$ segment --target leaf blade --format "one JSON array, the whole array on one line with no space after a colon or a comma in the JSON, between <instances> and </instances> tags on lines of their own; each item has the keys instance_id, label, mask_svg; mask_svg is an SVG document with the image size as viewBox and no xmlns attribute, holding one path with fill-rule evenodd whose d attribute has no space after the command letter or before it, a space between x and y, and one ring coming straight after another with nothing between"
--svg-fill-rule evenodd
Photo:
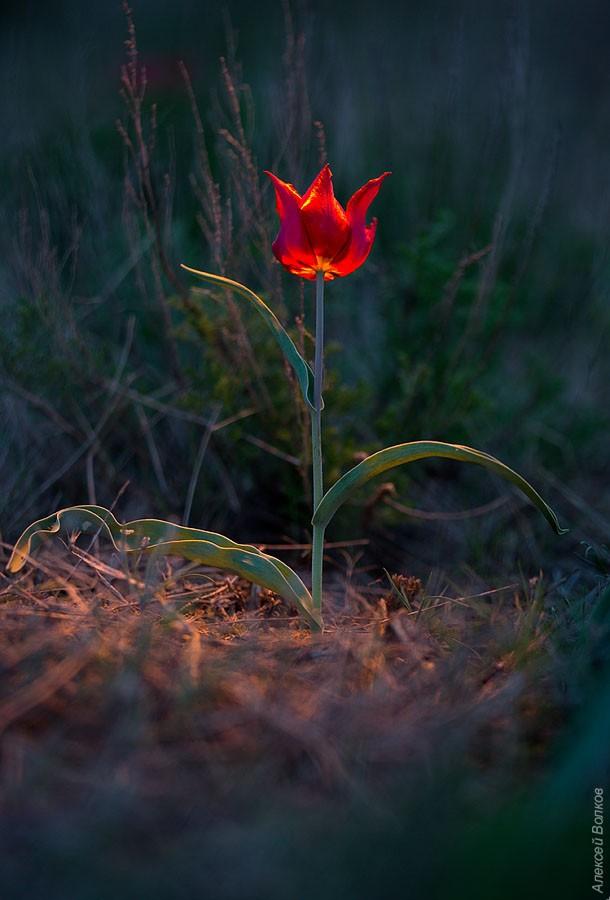
<instances>
[{"instance_id":1,"label":"leaf blade","mask_svg":"<svg viewBox=\"0 0 610 900\"><path fill-rule=\"evenodd\" d=\"M151 519L136 520L122 524L105 508L93 504L66 508L33 523L25 530L17 541L7 565L7 570L12 573L18 572L41 541L59 533L62 528L88 533L105 532L117 550L128 552L155 552L180 556L231 571L261 586L274 591L294 605L311 626L317 629L321 627L321 616L314 608L310 593L297 574L285 563L251 545L236 543L224 535L178 525L163 520Z\"/></svg>"},{"instance_id":2,"label":"leaf blade","mask_svg":"<svg viewBox=\"0 0 610 900\"><path fill-rule=\"evenodd\" d=\"M210 283L221 285L239 294L249 301L259 313L275 337L284 355L294 372L305 400L311 409L314 409L313 387L314 377L310 366L302 356L287 332L275 314L256 293L246 286L234 280L213 273L209 273L181 264L183 269Z\"/></svg>"},{"instance_id":3,"label":"leaf blade","mask_svg":"<svg viewBox=\"0 0 610 900\"><path fill-rule=\"evenodd\" d=\"M316 509L312 520L313 524L326 527L339 507L357 489L371 479L393 468L419 460L429 458L444 458L473 463L487 468L516 485L541 512L558 535L564 534L568 530L561 527L556 515L531 484L516 472L494 457L484 452L462 445L433 441L418 441L392 446L373 454L343 475L325 494Z\"/></svg>"}]
</instances>

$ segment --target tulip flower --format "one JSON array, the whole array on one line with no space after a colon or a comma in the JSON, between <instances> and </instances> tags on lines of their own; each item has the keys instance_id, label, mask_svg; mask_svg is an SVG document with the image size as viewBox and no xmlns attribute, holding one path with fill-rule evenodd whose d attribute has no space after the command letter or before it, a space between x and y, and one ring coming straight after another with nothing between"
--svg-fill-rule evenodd
<instances>
[{"instance_id":1,"label":"tulip flower","mask_svg":"<svg viewBox=\"0 0 610 900\"><path fill-rule=\"evenodd\" d=\"M345 210L334 197L331 168L326 164L302 197L293 186L266 170L274 185L277 211L280 218L280 230L272 246L274 254L281 264L294 274L305 279L316 281L314 382L311 415L312 438L313 510L317 508L323 496L322 434L321 429L323 369L324 315L324 283L338 277L349 275L363 264L369 255L376 234L377 220L366 223L367 212L389 172L370 180L352 195ZM312 593L314 605L319 610L321 602L322 582L323 529L314 523L312 537Z\"/></svg>"},{"instance_id":2,"label":"tulip flower","mask_svg":"<svg viewBox=\"0 0 610 900\"><path fill-rule=\"evenodd\" d=\"M314 280L318 272L323 272L325 281L350 274L364 263L370 252L375 237L377 222L374 218L367 226L366 219L368 208L379 192L382 183L391 173L387 172L369 181L353 194L344 210L334 196L331 168L327 163L302 197L292 184L283 181L271 172L266 172L274 184L277 210L280 220L280 230L272 248L276 257L291 273L306 279Z\"/></svg>"}]
</instances>

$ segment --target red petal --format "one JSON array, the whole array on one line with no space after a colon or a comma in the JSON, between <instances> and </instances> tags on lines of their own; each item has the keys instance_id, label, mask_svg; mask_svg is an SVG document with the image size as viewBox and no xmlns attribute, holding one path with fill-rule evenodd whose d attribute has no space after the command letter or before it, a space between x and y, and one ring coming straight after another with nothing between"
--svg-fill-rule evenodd
<instances>
[{"instance_id":1,"label":"red petal","mask_svg":"<svg viewBox=\"0 0 610 900\"><path fill-rule=\"evenodd\" d=\"M301 199L301 205L302 205L309 200L313 192L319 188L323 177L332 179L332 172L328 163L327 162L323 168L314 179L308 189L306 190ZM331 191L332 189L332 183L331 185Z\"/></svg>"},{"instance_id":2,"label":"red petal","mask_svg":"<svg viewBox=\"0 0 610 900\"><path fill-rule=\"evenodd\" d=\"M370 205L377 195L384 180L393 173L386 171L382 175L370 180L353 194L347 205L347 215L351 225L353 226L361 222L364 226L366 214Z\"/></svg>"},{"instance_id":3,"label":"red petal","mask_svg":"<svg viewBox=\"0 0 610 900\"><path fill-rule=\"evenodd\" d=\"M377 224L377 220L373 219L370 225L366 226L366 215L370 205L377 195L383 182L391 173L387 172L369 181L354 193L347 206L347 218L351 228L351 239L343 253L336 257L330 270L340 276L348 275L364 263L370 252L375 236Z\"/></svg>"},{"instance_id":4,"label":"red petal","mask_svg":"<svg viewBox=\"0 0 610 900\"><path fill-rule=\"evenodd\" d=\"M330 270L334 275L341 276L345 276L350 274L362 265L366 260L369 254L373 244L376 232L377 224L377 219L374 218L371 223L358 233L357 239L354 238L354 233L345 251L333 261Z\"/></svg>"},{"instance_id":5,"label":"red petal","mask_svg":"<svg viewBox=\"0 0 610 900\"><path fill-rule=\"evenodd\" d=\"M349 242L350 226L345 212L334 196L331 168L327 164L314 180L301 200L301 218L320 267L325 267Z\"/></svg>"},{"instance_id":6,"label":"red petal","mask_svg":"<svg viewBox=\"0 0 610 900\"><path fill-rule=\"evenodd\" d=\"M280 230L272 246L273 251L277 259L294 274L304 277L315 277L317 262L301 218L300 208L301 198L294 186L281 180L271 172L265 171L274 184L277 210L280 220Z\"/></svg>"}]
</instances>

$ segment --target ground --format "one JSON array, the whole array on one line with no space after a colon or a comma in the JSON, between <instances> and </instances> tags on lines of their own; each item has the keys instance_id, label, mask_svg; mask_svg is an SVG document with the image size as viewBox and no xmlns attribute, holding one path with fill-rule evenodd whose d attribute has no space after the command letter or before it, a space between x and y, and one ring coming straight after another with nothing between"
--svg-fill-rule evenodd
<instances>
[{"instance_id":1,"label":"ground","mask_svg":"<svg viewBox=\"0 0 610 900\"><path fill-rule=\"evenodd\" d=\"M558 886L550 896L576 897L588 875L577 839L587 835L588 796L573 780L558 798L556 786L576 749L565 737L576 733L578 686L568 668L585 655L589 669L602 661L603 620L591 625L586 647L581 640L583 610L560 610L557 590L541 577L476 591L476 595L428 596L418 579L403 573L381 580L357 572L337 574L326 595L326 631L315 636L278 597L216 571L173 560L124 563L100 550L97 557L74 546L71 551L45 550L23 574L6 583L1 596L3 677L1 682L3 898L21 897L25 878L28 898L185 897L214 884L213 897L320 897L422 896L507 897L543 876ZM551 870L540 868L532 847L549 840ZM523 864L515 870L502 855L505 840ZM561 817L550 820L547 794L561 801ZM570 803L571 789L578 795L576 813Z\"/></svg>"}]
</instances>

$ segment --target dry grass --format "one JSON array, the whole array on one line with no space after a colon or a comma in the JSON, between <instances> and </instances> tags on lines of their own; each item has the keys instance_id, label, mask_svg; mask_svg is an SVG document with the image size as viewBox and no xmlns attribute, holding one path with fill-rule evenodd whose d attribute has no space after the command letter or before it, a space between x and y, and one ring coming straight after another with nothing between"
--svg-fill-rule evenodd
<instances>
[{"instance_id":1,"label":"dry grass","mask_svg":"<svg viewBox=\"0 0 610 900\"><path fill-rule=\"evenodd\" d=\"M152 786L159 764L184 773L184 764L213 791L226 777L224 766L262 768L272 780L287 777L293 789L344 790L373 775L381 780L408 760L426 757L432 735L457 720L467 744L479 732L481 723L496 719L488 744L517 742L516 725L502 714L516 703L517 711L550 705L547 688L527 684L523 665L543 653L549 626L539 597L527 601L517 585L474 598L426 597L417 578L395 576L392 590L380 583L363 589L347 583L334 589L324 635L315 638L275 595L209 569L176 563L125 569L76 549L77 556L46 556L2 592L0 728L6 739L33 748L52 736L66 767L88 770L100 745L111 742L126 709L141 720L131 737L145 743L136 759L120 763L135 768L128 777ZM546 719L530 749L535 757L550 735ZM20 779L5 770L4 784L11 792Z\"/></svg>"},{"instance_id":2,"label":"dry grass","mask_svg":"<svg viewBox=\"0 0 610 900\"><path fill-rule=\"evenodd\" d=\"M382 842L381 858L393 857L392 845L409 840L400 865L414 874L435 851L428 842L457 834L455 816L483 816L544 776L575 701L565 689L568 667L561 643L569 643L569 621L543 578L478 590L474 596L430 596L417 578L402 573L372 584L342 548L331 549L337 573L327 595L326 632L314 636L276 596L211 569L165 560L131 562L73 547L70 553L42 552L21 577L6 582L0 594L0 800L5 826L0 829L0 851L5 862L3 896L11 899L26 870L35 870L31 898L178 897L185 883L195 892L215 873L218 897L285 897L286 877L306 882L314 854L326 847L315 865L350 877L353 889L325 883L322 897L368 896L355 846L361 841ZM430 896L429 876L446 877L444 867L419 872L412 897ZM381 884L375 867L367 869L368 884ZM243 893L243 878L253 878L251 893ZM338 842L336 859L326 841Z\"/></svg>"}]
</instances>

